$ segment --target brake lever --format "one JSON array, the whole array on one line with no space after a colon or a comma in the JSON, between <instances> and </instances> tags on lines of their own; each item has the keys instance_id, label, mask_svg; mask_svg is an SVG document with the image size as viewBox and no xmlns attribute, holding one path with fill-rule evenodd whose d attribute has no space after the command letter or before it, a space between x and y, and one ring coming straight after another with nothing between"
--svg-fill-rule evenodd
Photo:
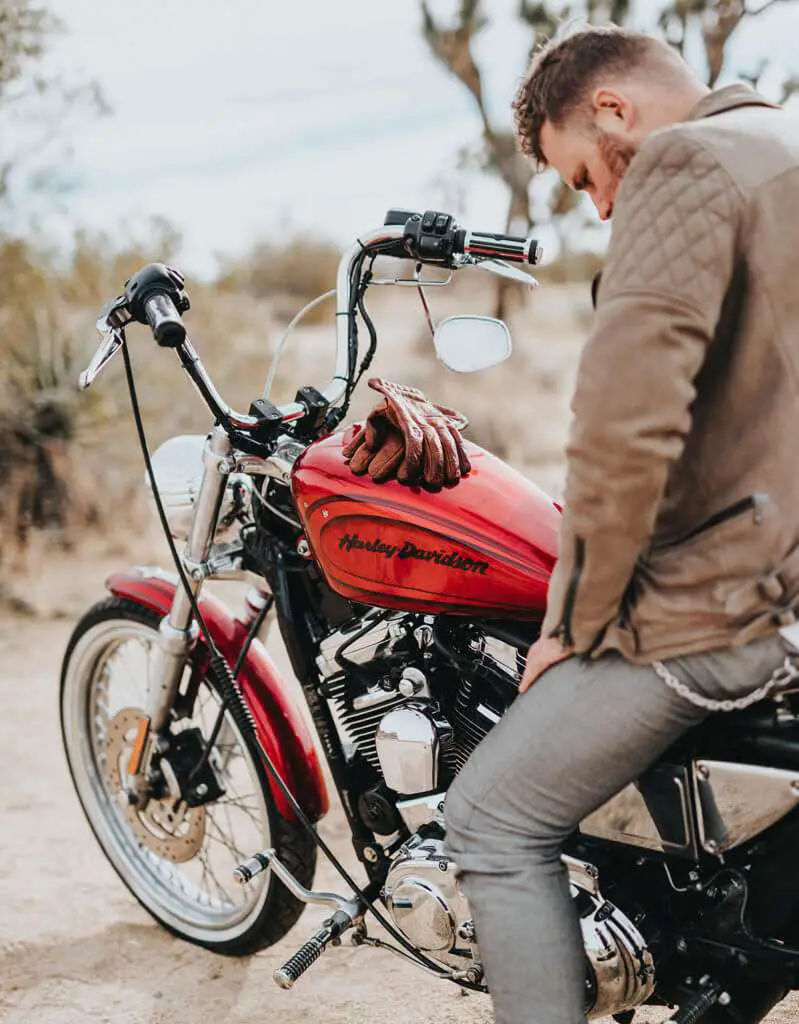
<instances>
[{"instance_id":1,"label":"brake lever","mask_svg":"<svg viewBox=\"0 0 799 1024\"><path fill-rule=\"evenodd\" d=\"M88 366L79 376L78 384L81 391L88 389L99 374L118 352L125 340L123 327L132 320L127 307L125 296L121 295L106 303L101 309L96 325L97 331L103 335L103 339Z\"/></svg>"},{"instance_id":2,"label":"brake lever","mask_svg":"<svg viewBox=\"0 0 799 1024\"><path fill-rule=\"evenodd\" d=\"M498 276L513 280L530 288L537 287L539 283L536 278L515 266L500 260L488 259L484 260L471 260L462 264L484 270Z\"/></svg>"},{"instance_id":3,"label":"brake lever","mask_svg":"<svg viewBox=\"0 0 799 1024\"><path fill-rule=\"evenodd\" d=\"M80 391L85 391L93 382L102 370L113 358L117 354L124 342L124 333L122 328L112 328L104 333L103 340L92 358L88 367L80 373L78 382Z\"/></svg>"}]
</instances>

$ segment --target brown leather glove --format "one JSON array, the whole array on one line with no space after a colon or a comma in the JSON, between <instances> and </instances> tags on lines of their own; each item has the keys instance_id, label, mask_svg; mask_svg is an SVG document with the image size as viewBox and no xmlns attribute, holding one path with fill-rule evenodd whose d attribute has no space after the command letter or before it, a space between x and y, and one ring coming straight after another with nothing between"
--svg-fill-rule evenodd
<instances>
[{"instance_id":1,"label":"brown leather glove","mask_svg":"<svg viewBox=\"0 0 799 1024\"><path fill-rule=\"evenodd\" d=\"M371 378L368 383L371 388L385 397L372 409L364 425L342 451L354 473L361 475L368 471L374 482L382 482L393 477L404 483L424 482L431 486L454 484L472 469L460 434L468 422L465 416L455 410L430 402L421 391L379 378Z\"/></svg>"}]
</instances>

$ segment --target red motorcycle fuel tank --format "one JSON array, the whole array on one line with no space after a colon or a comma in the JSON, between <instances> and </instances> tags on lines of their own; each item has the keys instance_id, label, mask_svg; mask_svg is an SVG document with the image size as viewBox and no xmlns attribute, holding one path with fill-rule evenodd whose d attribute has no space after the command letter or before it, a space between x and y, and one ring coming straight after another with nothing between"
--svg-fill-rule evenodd
<instances>
[{"instance_id":1,"label":"red motorcycle fuel tank","mask_svg":"<svg viewBox=\"0 0 799 1024\"><path fill-rule=\"evenodd\" d=\"M354 476L341 453L342 446L352 435L352 428L315 442L300 457L294 467L292 483L294 497L313 554L331 588L347 599L371 605L430 613L467 614L480 617L535 619L543 616L549 579L556 556L560 512L551 499L530 481L482 448L466 444L473 471L456 485L435 492L390 481L376 485L369 476Z\"/></svg>"}]
</instances>

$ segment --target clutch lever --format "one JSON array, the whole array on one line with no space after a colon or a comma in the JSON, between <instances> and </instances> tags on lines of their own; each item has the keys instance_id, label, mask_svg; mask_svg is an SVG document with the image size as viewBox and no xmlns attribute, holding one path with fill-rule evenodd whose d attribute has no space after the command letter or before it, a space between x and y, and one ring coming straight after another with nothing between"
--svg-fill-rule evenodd
<instances>
[{"instance_id":1,"label":"clutch lever","mask_svg":"<svg viewBox=\"0 0 799 1024\"><path fill-rule=\"evenodd\" d=\"M518 282L532 289L539 284L538 280L531 275L517 267L504 261L495 259L475 260L470 259L466 264L504 278Z\"/></svg>"},{"instance_id":2,"label":"clutch lever","mask_svg":"<svg viewBox=\"0 0 799 1024\"><path fill-rule=\"evenodd\" d=\"M113 358L118 352L124 342L124 335L121 328L113 328L104 334L103 340L92 358L88 367L80 373L78 383L81 391L85 391L93 382L102 370Z\"/></svg>"},{"instance_id":3,"label":"clutch lever","mask_svg":"<svg viewBox=\"0 0 799 1024\"><path fill-rule=\"evenodd\" d=\"M103 336L103 340L91 360L88 367L79 375L79 388L83 391L89 387L104 368L118 352L124 343L124 326L131 321L124 296L120 296L103 306L96 324L97 329Z\"/></svg>"}]
</instances>

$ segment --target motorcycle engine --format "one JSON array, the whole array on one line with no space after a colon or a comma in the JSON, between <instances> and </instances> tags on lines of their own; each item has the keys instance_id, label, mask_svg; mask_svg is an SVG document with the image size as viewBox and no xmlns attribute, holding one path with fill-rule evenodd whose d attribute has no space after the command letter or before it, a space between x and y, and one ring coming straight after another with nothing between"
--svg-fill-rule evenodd
<instances>
[{"instance_id":1,"label":"motorcycle engine","mask_svg":"<svg viewBox=\"0 0 799 1024\"><path fill-rule=\"evenodd\" d=\"M395 924L415 946L443 965L462 972L462 978L480 984L483 974L471 910L458 882L456 865L446 854L443 806L447 787L484 736L498 722L516 694L529 640L466 623L442 627L430 617L373 609L356 623L349 623L322 641L317 658L323 689L347 759L361 757L396 795L396 808L412 835L393 853L382 895ZM572 894L581 924L587 961L586 1013L591 1019L623 1012L643 1003L654 990L654 962L641 931L617 906L601 897L597 871L593 866L566 857Z\"/></svg>"},{"instance_id":2,"label":"motorcycle engine","mask_svg":"<svg viewBox=\"0 0 799 1024\"><path fill-rule=\"evenodd\" d=\"M435 776L450 782L488 731L497 723L515 695L524 662L526 643L512 644L471 625L441 630L431 617L371 610L361 619L330 634L321 642L317 659L323 688L347 758L358 754L377 771L385 776L385 767L378 752L378 730L385 716L413 702L418 714L431 716L437 734ZM401 793L422 792L422 787L415 790L399 789Z\"/></svg>"}]
</instances>

